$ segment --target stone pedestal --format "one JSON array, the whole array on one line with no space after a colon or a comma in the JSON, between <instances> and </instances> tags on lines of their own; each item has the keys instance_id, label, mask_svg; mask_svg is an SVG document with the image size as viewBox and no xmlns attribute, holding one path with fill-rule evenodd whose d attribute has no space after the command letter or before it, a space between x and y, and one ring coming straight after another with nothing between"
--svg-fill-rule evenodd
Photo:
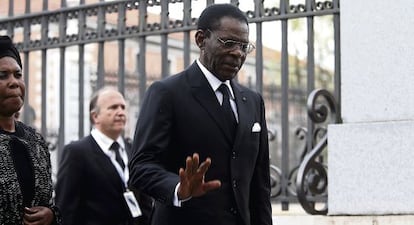
<instances>
[{"instance_id":1,"label":"stone pedestal","mask_svg":"<svg viewBox=\"0 0 414 225\"><path fill-rule=\"evenodd\" d=\"M353 215L390 214L414 214L414 121L400 121L398 122L358 123L329 126L328 134L328 198L329 214L349 214Z\"/></svg>"},{"instance_id":2,"label":"stone pedestal","mask_svg":"<svg viewBox=\"0 0 414 225\"><path fill-rule=\"evenodd\" d=\"M414 13L414 0L397 0L393 1L379 0L347 0L341 2L341 92L342 100L341 109L343 124L328 126L328 199L329 215L372 215L395 214L414 214L414 40Z\"/></svg>"}]
</instances>

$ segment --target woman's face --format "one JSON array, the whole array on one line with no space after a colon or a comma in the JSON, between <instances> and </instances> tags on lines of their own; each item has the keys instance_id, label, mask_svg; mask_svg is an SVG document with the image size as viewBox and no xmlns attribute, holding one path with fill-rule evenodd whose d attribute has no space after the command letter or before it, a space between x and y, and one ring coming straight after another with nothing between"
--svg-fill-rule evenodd
<instances>
[{"instance_id":1,"label":"woman's face","mask_svg":"<svg viewBox=\"0 0 414 225\"><path fill-rule=\"evenodd\" d=\"M9 117L14 115L14 113L18 112L21 108L23 106L25 94L25 86L22 73L22 69L14 58L8 56L0 58L0 117Z\"/></svg>"}]
</instances>

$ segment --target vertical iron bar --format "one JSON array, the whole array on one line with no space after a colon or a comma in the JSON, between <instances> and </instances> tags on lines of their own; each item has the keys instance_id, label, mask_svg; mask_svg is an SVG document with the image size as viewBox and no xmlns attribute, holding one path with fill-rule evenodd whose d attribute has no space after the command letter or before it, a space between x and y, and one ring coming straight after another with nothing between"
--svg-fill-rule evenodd
<instances>
[{"instance_id":1,"label":"vertical iron bar","mask_svg":"<svg viewBox=\"0 0 414 225\"><path fill-rule=\"evenodd\" d=\"M288 108L289 106L288 102L289 98L289 63L288 56L289 58L288 47L288 19L281 19L282 39L281 53L282 55L281 62L281 70L282 78L281 82L282 96L282 105L281 103L282 110L281 114L282 134L282 160L281 164L282 170L282 177L281 181L282 185L282 196L288 197L288 189L289 166L289 127L289 112ZM288 0L280 0L280 9L281 15L287 14L288 9L289 5ZM289 210L289 202L285 199L281 201L282 210Z\"/></svg>"},{"instance_id":2,"label":"vertical iron bar","mask_svg":"<svg viewBox=\"0 0 414 225\"><path fill-rule=\"evenodd\" d=\"M60 101L59 108L59 124L58 143L58 149L57 154L58 162L60 162L61 156L63 152L63 148L65 143L65 47L61 47L60 50L60 68L59 89L60 87L59 96L59 103Z\"/></svg>"},{"instance_id":3,"label":"vertical iron bar","mask_svg":"<svg viewBox=\"0 0 414 225\"><path fill-rule=\"evenodd\" d=\"M190 33L188 30L187 32L183 32L183 48L184 68L188 67L190 64L191 42ZM184 26L191 26L191 0L185 0L183 6L183 18Z\"/></svg>"},{"instance_id":4,"label":"vertical iron bar","mask_svg":"<svg viewBox=\"0 0 414 225\"><path fill-rule=\"evenodd\" d=\"M29 109L30 105L29 104L28 97L30 93L30 89L29 82L30 78L29 61L29 56L30 52L26 50L23 51L24 55L24 68L23 68L25 76L26 96L26 101L24 101L24 107L25 111L24 112L23 119L24 123L28 124L29 120ZM23 42L23 49L27 49L28 44L30 40L30 29L29 22L26 18L24 21Z\"/></svg>"},{"instance_id":5,"label":"vertical iron bar","mask_svg":"<svg viewBox=\"0 0 414 225\"><path fill-rule=\"evenodd\" d=\"M43 48L42 50L41 48L41 71L42 99L42 122L44 121L47 125L47 121L46 113L43 113L43 109L45 110L44 112L46 112L47 102L47 48ZM48 36L48 21L46 16L42 16L41 27L41 41L46 47ZM48 10L47 4L47 0L43 1L43 7L42 9L44 12ZM47 131L43 131L45 135ZM43 137L47 138L47 135ZM46 125L44 126L46 130Z\"/></svg>"},{"instance_id":6,"label":"vertical iron bar","mask_svg":"<svg viewBox=\"0 0 414 225\"><path fill-rule=\"evenodd\" d=\"M26 94L24 103L24 107L23 122L27 124L29 124L29 114L30 106L28 100L29 100L28 97L30 92L29 87L29 81L30 77L29 70L29 53L28 51L24 51L23 59L24 57L23 66L23 70L25 78L24 83L25 81L26 90ZM34 117L33 119L35 119Z\"/></svg>"},{"instance_id":7,"label":"vertical iron bar","mask_svg":"<svg viewBox=\"0 0 414 225\"><path fill-rule=\"evenodd\" d=\"M161 62L162 70L161 72L162 78L169 76L169 70L168 65L169 67L168 58L168 33L166 32L161 34ZM163 30L168 29L169 19L169 2L167 1L161 1L161 29Z\"/></svg>"},{"instance_id":8,"label":"vertical iron bar","mask_svg":"<svg viewBox=\"0 0 414 225\"><path fill-rule=\"evenodd\" d=\"M333 16L334 22L334 55L335 59L334 60L334 96L338 105L337 117L337 119L338 117L340 122L342 120L341 111L341 65L340 61L341 55L340 40L340 14L336 12ZM339 9L339 0L333 0L333 8L335 9Z\"/></svg>"},{"instance_id":9,"label":"vertical iron bar","mask_svg":"<svg viewBox=\"0 0 414 225\"><path fill-rule=\"evenodd\" d=\"M139 44L138 64L139 84L139 105L141 105L146 89L146 81L147 83L146 74L146 61L145 57L146 49L146 36L141 34L138 38ZM146 0L140 0L139 3L139 31L140 33L144 32L147 24L147 11Z\"/></svg>"},{"instance_id":10,"label":"vertical iron bar","mask_svg":"<svg viewBox=\"0 0 414 225\"><path fill-rule=\"evenodd\" d=\"M47 110L47 62L47 49L42 49L41 52L41 85L42 89L41 98L41 106L42 110L41 115L41 130L42 136L46 138L47 132L46 126L47 122L46 110Z\"/></svg>"},{"instance_id":11,"label":"vertical iron bar","mask_svg":"<svg viewBox=\"0 0 414 225\"><path fill-rule=\"evenodd\" d=\"M262 32L262 22L257 22L256 25L256 47L257 45L256 52L256 82L256 89L259 93L263 94L263 53ZM262 1L255 1L255 10L256 18L260 18L262 16L263 12L263 6Z\"/></svg>"},{"instance_id":12,"label":"vertical iron bar","mask_svg":"<svg viewBox=\"0 0 414 225\"><path fill-rule=\"evenodd\" d=\"M43 0L42 8L43 12L46 12L48 9L48 0Z\"/></svg>"},{"instance_id":13,"label":"vertical iron bar","mask_svg":"<svg viewBox=\"0 0 414 225\"><path fill-rule=\"evenodd\" d=\"M118 81L118 91L122 93L123 96L125 93L125 70L125 39L123 39L123 38L118 40L118 75L117 73Z\"/></svg>"},{"instance_id":14,"label":"vertical iron bar","mask_svg":"<svg viewBox=\"0 0 414 225\"><path fill-rule=\"evenodd\" d=\"M126 75L125 72L125 38L120 38L122 39L118 39L118 59L119 61L118 66L118 90L125 96ZM120 3L119 5L118 3L118 34L121 35L124 33L125 29L126 14L125 13L125 4Z\"/></svg>"},{"instance_id":15,"label":"vertical iron bar","mask_svg":"<svg viewBox=\"0 0 414 225\"><path fill-rule=\"evenodd\" d=\"M85 111L84 104L84 97L85 99L84 88L85 84L84 83L84 63L85 65L84 54L85 50L84 44L80 44L78 47L78 52L79 60L78 58L79 65L78 69L79 77L79 81L78 93L79 91L78 100L78 108L79 106L78 113L79 117L78 124L79 129L78 132L78 139L82 138L85 134L84 129L85 129L84 118L84 109Z\"/></svg>"},{"instance_id":16,"label":"vertical iron bar","mask_svg":"<svg viewBox=\"0 0 414 225\"><path fill-rule=\"evenodd\" d=\"M60 47L60 60L59 95L59 121L58 146L58 150L57 155L58 161L59 163L61 158L63 149L65 142L65 82L65 69L66 65L65 64L65 57L66 47ZM65 13L60 13L59 30L59 34L60 42L62 43L66 42L66 34L67 22L67 18ZM61 0L61 8L66 8L66 0Z\"/></svg>"},{"instance_id":17,"label":"vertical iron bar","mask_svg":"<svg viewBox=\"0 0 414 225\"><path fill-rule=\"evenodd\" d=\"M307 17L307 47L308 45L307 54L307 93L307 97L314 90L315 86L315 68L314 45L314 17L311 15ZM306 142L307 152L310 152L312 150L314 143L313 132L314 128L314 124L311 119L307 117L307 134ZM313 0L306 0L306 12L312 12L313 8Z\"/></svg>"},{"instance_id":18,"label":"vertical iron bar","mask_svg":"<svg viewBox=\"0 0 414 225\"><path fill-rule=\"evenodd\" d=\"M104 48L104 41L99 41L98 44L98 58L97 79L97 85L96 89L98 89L104 86L105 82L105 78L104 57L104 53L105 55ZM105 11L103 6L99 6L98 13L98 28L97 32L98 37L102 38L105 31Z\"/></svg>"},{"instance_id":19,"label":"vertical iron bar","mask_svg":"<svg viewBox=\"0 0 414 225\"><path fill-rule=\"evenodd\" d=\"M9 2L8 17L10 18L14 16L14 0L9 0ZM14 36L14 29L13 24L9 22L8 25L7 29L7 33L10 37L12 40Z\"/></svg>"},{"instance_id":20,"label":"vertical iron bar","mask_svg":"<svg viewBox=\"0 0 414 225\"><path fill-rule=\"evenodd\" d=\"M184 62L184 68L188 67L190 65L191 61L190 55L191 51L191 39L190 32L184 32L183 35L183 40Z\"/></svg>"},{"instance_id":21,"label":"vertical iron bar","mask_svg":"<svg viewBox=\"0 0 414 225\"><path fill-rule=\"evenodd\" d=\"M14 0L9 0L9 3L8 16L11 17L14 15Z\"/></svg>"},{"instance_id":22,"label":"vertical iron bar","mask_svg":"<svg viewBox=\"0 0 414 225\"><path fill-rule=\"evenodd\" d=\"M31 11L31 7L30 0L26 0L25 7L25 14L30 14Z\"/></svg>"},{"instance_id":23,"label":"vertical iron bar","mask_svg":"<svg viewBox=\"0 0 414 225\"><path fill-rule=\"evenodd\" d=\"M79 58L78 60L79 68L78 66L79 72L79 85L78 89L79 93L78 98L78 105L79 109L78 114L79 115L78 126L79 127L78 134L79 139L83 137L84 135L85 126L84 121L84 102L85 96L84 91L85 87L84 78L84 71L85 59L84 55L85 51L85 45L83 44L79 44L78 49ZM79 30L78 36L79 40L84 40L85 36L86 26L86 19L85 10L80 10L78 16L78 32ZM84 0L81 0L80 4L84 4ZM86 118L89 118L89 114L88 112L88 117Z\"/></svg>"}]
</instances>

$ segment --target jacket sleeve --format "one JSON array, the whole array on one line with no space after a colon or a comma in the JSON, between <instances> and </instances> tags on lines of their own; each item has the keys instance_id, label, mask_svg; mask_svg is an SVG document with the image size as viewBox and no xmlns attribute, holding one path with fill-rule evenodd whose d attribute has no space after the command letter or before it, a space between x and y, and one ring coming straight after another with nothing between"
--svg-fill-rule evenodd
<instances>
[{"instance_id":1,"label":"jacket sleeve","mask_svg":"<svg viewBox=\"0 0 414 225\"><path fill-rule=\"evenodd\" d=\"M165 165L168 165L170 159L167 158L170 144L170 138L169 134L172 126L172 107L170 96L172 95L162 82L156 82L150 86L145 95L136 127L132 149L133 155L130 165L130 174L129 185L149 195L159 202L172 205L173 203L174 190L179 181L178 175L167 170Z\"/></svg>"}]
</instances>

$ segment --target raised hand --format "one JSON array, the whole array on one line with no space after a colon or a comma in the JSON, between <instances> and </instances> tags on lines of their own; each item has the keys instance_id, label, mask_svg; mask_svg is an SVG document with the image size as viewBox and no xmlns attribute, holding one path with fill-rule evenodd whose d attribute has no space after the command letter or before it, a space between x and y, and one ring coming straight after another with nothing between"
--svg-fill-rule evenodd
<instances>
[{"instance_id":1,"label":"raised hand","mask_svg":"<svg viewBox=\"0 0 414 225\"><path fill-rule=\"evenodd\" d=\"M211 164L211 159L207 158L205 161L200 164L199 159L199 155L195 152L192 157L188 156L186 159L186 169L181 168L179 169L180 185L178 191L178 196L179 200L183 200L192 197L196 197L201 196L210 191L218 188L221 186L221 182L218 180L214 180L205 182L204 177L209 168Z\"/></svg>"}]
</instances>

